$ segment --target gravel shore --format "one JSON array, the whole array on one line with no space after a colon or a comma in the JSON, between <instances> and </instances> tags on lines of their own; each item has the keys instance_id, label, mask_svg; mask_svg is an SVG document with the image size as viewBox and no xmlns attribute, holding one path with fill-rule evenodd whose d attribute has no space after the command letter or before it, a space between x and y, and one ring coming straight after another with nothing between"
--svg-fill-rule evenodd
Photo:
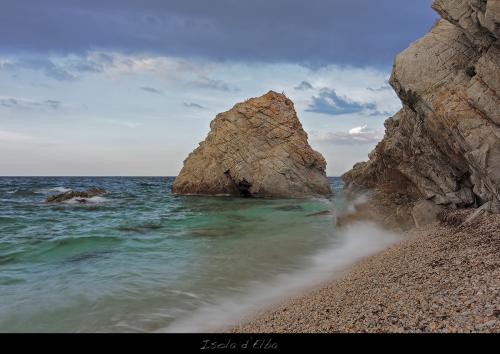
<instances>
[{"instance_id":1,"label":"gravel shore","mask_svg":"<svg viewBox=\"0 0 500 354\"><path fill-rule=\"evenodd\" d=\"M460 224L472 211L468 210L456 210L443 215L440 223L409 231L405 240L383 251L356 264L350 273L341 279L334 281L311 293L284 303L269 311L259 315L242 326L231 329L232 332L252 332L256 333L279 332L494 332L500 332L500 215L485 215L468 225Z\"/></svg>"}]
</instances>

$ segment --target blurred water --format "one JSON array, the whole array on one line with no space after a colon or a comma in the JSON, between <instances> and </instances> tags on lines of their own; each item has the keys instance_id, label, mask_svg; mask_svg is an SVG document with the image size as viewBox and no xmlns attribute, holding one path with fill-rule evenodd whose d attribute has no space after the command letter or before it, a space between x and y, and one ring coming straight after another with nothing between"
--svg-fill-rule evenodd
<instances>
[{"instance_id":1,"label":"blurred water","mask_svg":"<svg viewBox=\"0 0 500 354\"><path fill-rule=\"evenodd\" d=\"M279 276L302 269L313 255L336 240L333 215L312 215L319 212L342 207L341 191L334 199L248 199L225 197L174 196L170 192L173 177L1 177L0 182L0 331L154 331L166 328L172 323L191 316L194 312L223 298L241 299L256 285L268 282ZM109 192L84 204L75 203L47 204L43 202L47 196L71 189L82 190L91 187L102 187ZM342 183L340 179L331 178L332 187L339 193Z\"/></svg>"}]
</instances>

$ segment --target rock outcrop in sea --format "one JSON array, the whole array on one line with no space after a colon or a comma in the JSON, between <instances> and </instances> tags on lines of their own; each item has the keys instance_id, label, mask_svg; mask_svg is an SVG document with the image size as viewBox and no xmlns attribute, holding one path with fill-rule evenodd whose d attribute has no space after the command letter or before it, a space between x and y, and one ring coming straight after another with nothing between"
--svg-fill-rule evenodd
<instances>
[{"instance_id":1,"label":"rock outcrop in sea","mask_svg":"<svg viewBox=\"0 0 500 354\"><path fill-rule=\"evenodd\" d=\"M78 202L82 203L86 203L87 198L90 198L101 195L106 193L106 190L99 188L91 188L84 191L69 191L48 197L46 200L47 203L58 203L74 199Z\"/></svg>"},{"instance_id":2,"label":"rock outcrop in sea","mask_svg":"<svg viewBox=\"0 0 500 354\"><path fill-rule=\"evenodd\" d=\"M218 114L210 124L211 129L206 139L185 159L183 168L173 183L172 191L177 194L232 195L266 197L298 197L328 195L332 193L325 173L326 161L320 153L312 149L308 143L308 137L298 118L292 101L282 94L271 91L264 95L237 104L227 112Z\"/></svg>"},{"instance_id":3,"label":"rock outcrop in sea","mask_svg":"<svg viewBox=\"0 0 500 354\"><path fill-rule=\"evenodd\" d=\"M357 191L371 189L381 193L403 196L415 204L418 200L427 200L437 205L450 208L486 206L489 210L499 211L500 197L500 0L434 0L432 6L442 17L424 37L413 43L396 58L390 82L403 103L403 109L385 122L386 131L383 139L369 155L369 161L356 164L353 169L343 176L348 190ZM418 205L418 213L429 208Z\"/></svg>"}]
</instances>

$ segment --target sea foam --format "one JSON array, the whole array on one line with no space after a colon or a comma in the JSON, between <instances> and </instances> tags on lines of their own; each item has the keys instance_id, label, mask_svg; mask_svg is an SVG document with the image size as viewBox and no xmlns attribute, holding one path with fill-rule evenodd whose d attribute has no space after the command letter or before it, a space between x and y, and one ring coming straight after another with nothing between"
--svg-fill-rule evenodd
<instances>
[{"instance_id":1,"label":"sea foam","mask_svg":"<svg viewBox=\"0 0 500 354\"><path fill-rule=\"evenodd\" d=\"M44 188L36 190L35 193L45 194L46 193L54 193L52 192L59 193L64 193L68 192L72 190L71 188L61 187L55 187L51 188Z\"/></svg>"}]
</instances>

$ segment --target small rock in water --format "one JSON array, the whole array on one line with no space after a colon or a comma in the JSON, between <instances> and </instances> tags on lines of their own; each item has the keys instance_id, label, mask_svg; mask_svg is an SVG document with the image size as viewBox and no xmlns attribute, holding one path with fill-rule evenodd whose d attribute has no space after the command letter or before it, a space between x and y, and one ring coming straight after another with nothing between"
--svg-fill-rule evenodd
<instances>
[{"instance_id":1,"label":"small rock in water","mask_svg":"<svg viewBox=\"0 0 500 354\"><path fill-rule=\"evenodd\" d=\"M301 211L305 210L299 205L287 205L283 206L275 207L274 210L283 211Z\"/></svg>"},{"instance_id":2,"label":"small rock in water","mask_svg":"<svg viewBox=\"0 0 500 354\"><path fill-rule=\"evenodd\" d=\"M120 227L119 229L120 231L133 232L143 233L151 230L160 229L161 227L160 225L156 225L152 224L153 225L146 225L132 226L128 226Z\"/></svg>"},{"instance_id":3,"label":"small rock in water","mask_svg":"<svg viewBox=\"0 0 500 354\"><path fill-rule=\"evenodd\" d=\"M81 198L75 200L80 203L86 203L86 199L81 199L84 198L89 198L100 195L105 194L107 190L100 188L91 188L84 191L70 191L51 196L46 199L46 203L58 203L66 201L75 198Z\"/></svg>"},{"instance_id":4,"label":"small rock in water","mask_svg":"<svg viewBox=\"0 0 500 354\"><path fill-rule=\"evenodd\" d=\"M324 211L316 212L317 213L308 214L307 217L320 216L325 216L334 214L331 212L333 211L325 210Z\"/></svg>"}]
</instances>

